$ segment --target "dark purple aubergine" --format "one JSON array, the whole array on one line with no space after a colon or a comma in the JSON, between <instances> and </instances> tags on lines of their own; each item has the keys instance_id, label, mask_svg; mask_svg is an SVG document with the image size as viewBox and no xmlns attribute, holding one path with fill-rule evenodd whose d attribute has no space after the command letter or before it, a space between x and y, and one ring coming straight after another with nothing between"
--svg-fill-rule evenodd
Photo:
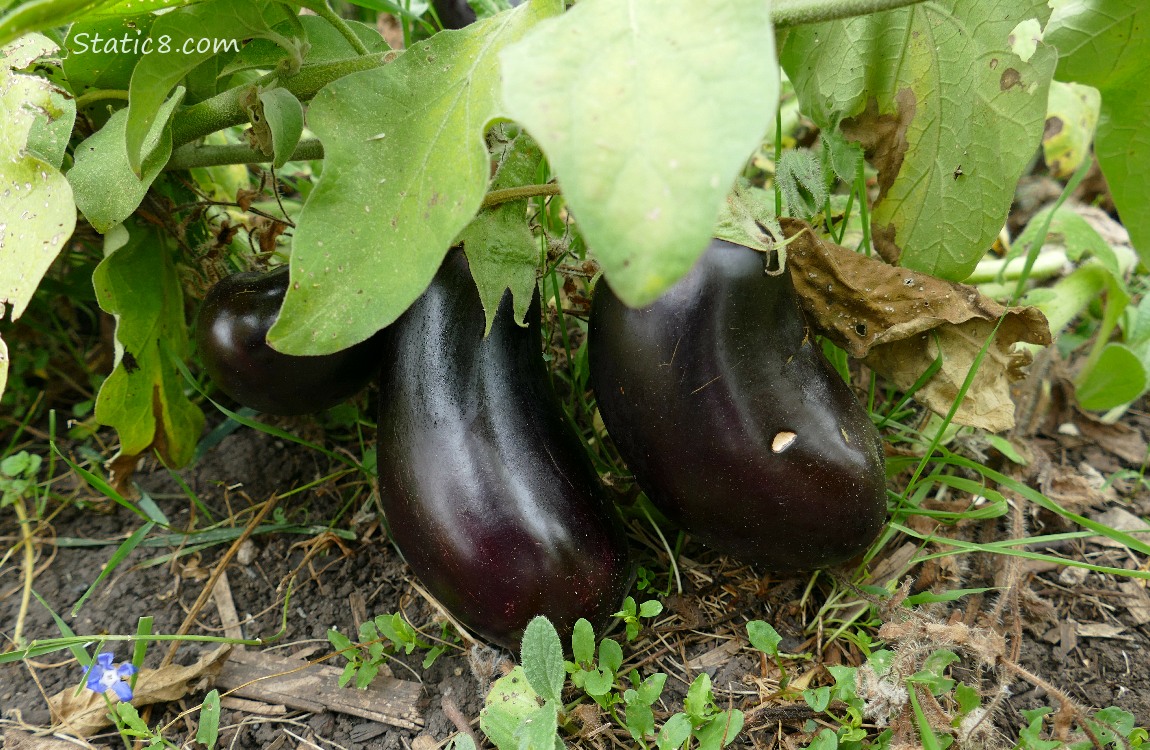
<instances>
[{"instance_id":1,"label":"dark purple aubergine","mask_svg":"<svg viewBox=\"0 0 1150 750\"><path fill-rule=\"evenodd\" d=\"M452 250L425 293L386 331L380 384L387 396L380 399L377 442L380 497L392 539L423 586L466 628L486 639L514 649L527 623L536 615L546 615L561 632L569 632L582 616L600 629L618 608L631 582L632 573L622 521L603 491L582 444L567 423L542 360L538 293L529 309L526 328L515 324L510 293L504 295L488 337L484 338L484 311L463 252Z\"/></svg>"},{"instance_id":2,"label":"dark purple aubergine","mask_svg":"<svg viewBox=\"0 0 1150 750\"><path fill-rule=\"evenodd\" d=\"M433 0L433 5L440 22L444 29L459 29L477 21L477 15L466 0ZM523 0L509 0L512 7L520 5Z\"/></svg>"},{"instance_id":3,"label":"dark purple aubergine","mask_svg":"<svg viewBox=\"0 0 1150 750\"><path fill-rule=\"evenodd\" d=\"M881 438L854 395L827 360L805 324L789 274L767 275L762 252L715 239L690 273L648 308L630 309L602 282L595 289L589 332L590 374L603 422L636 479L653 504L695 538L721 552L777 572L812 569L844 562L865 550L881 531L886 519L885 469Z\"/></svg>"},{"instance_id":4,"label":"dark purple aubergine","mask_svg":"<svg viewBox=\"0 0 1150 750\"><path fill-rule=\"evenodd\" d=\"M268 414L295 415L320 411L334 406L359 392L377 372L380 348L378 335L342 351L319 356L299 356L280 353L267 344L265 336L277 317L289 283L288 266L284 265L266 273L244 272L225 277L210 289L199 310L196 331L197 344L205 370L216 387L240 404Z\"/></svg>"}]
</instances>

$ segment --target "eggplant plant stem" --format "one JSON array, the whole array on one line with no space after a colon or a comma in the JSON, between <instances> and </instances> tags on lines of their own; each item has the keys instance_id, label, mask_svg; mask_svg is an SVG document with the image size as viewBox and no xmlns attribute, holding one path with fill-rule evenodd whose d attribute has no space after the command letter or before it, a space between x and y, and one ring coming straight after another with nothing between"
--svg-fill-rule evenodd
<instances>
[{"instance_id":1,"label":"eggplant plant stem","mask_svg":"<svg viewBox=\"0 0 1150 750\"><path fill-rule=\"evenodd\" d=\"M333 25L359 55L367 55L368 51L364 44L344 18L334 11L327 1L307 3L307 7L311 9L319 16L323 18Z\"/></svg>"},{"instance_id":2,"label":"eggplant plant stem","mask_svg":"<svg viewBox=\"0 0 1150 750\"><path fill-rule=\"evenodd\" d=\"M172 124L173 146L179 147L227 127L247 122L248 116L242 104L249 87L241 86L228 90L194 105L179 113ZM332 81L350 74L383 66L396 58L400 53L392 50L337 61L303 66L296 74L279 76L279 83L301 101L308 101L322 88Z\"/></svg>"},{"instance_id":3,"label":"eggplant plant stem","mask_svg":"<svg viewBox=\"0 0 1150 750\"><path fill-rule=\"evenodd\" d=\"M194 146L189 144L177 149L164 167L165 171L178 170L212 166L268 162L272 160L258 150L244 144L233 144ZM323 144L317 139L307 139L299 142L289 159L293 161L322 159L324 155Z\"/></svg>"},{"instance_id":4,"label":"eggplant plant stem","mask_svg":"<svg viewBox=\"0 0 1150 750\"><path fill-rule=\"evenodd\" d=\"M775 26L782 28L806 24L824 22L901 8L917 4L925 0L775 0L772 10L772 16Z\"/></svg>"},{"instance_id":5,"label":"eggplant plant stem","mask_svg":"<svg viewBox=\"0 0 1150 750\"><path fill-rule=\"evenodd\" d=\"M551 196L558 195L561 191L559 185L555 183L520 186L492 191L487 194L482 203L482 208L489 208L507 202L539 196Z\"/></svg>"}]
</instances>

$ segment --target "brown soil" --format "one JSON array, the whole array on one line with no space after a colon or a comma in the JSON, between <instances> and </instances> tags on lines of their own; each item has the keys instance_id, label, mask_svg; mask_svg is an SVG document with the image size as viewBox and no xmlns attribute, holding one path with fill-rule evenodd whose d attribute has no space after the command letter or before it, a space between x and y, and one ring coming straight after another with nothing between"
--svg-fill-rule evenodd
<instances>
[{"instance_id":1,"label":"brown soil","mask_svg":"<svg viewBox=\"0 0 1150 750\"><path fill-rule=\"evenodd\" d=\"M953 648L965 658L957 670L990 694L1002 683L990 746L1016 740L1022 710L1061 704L1048 690L1063 691L1083 709L1118 706L1132 712L1142 726L1150 722L1150 611L1137 609L1129 580L989 556L942 558L910 569L917 590L998 585L1009 589L922 608L926 621L906 620L900 609L879 605L884 621L956 627L962 623L1006 634L1021 666L1039 679L1024 679L1016 672L975 668L979 651L940 637L924 646ZM826 573L808 587L809 577L772 578L688 543L680 562L685 593L665 598L666 612L626 648L627 665L669 674L661 711L679 710L687 686L700 670L711 674L718 703L748 711L748 728L734 746L774 748L782 735L800 744L810 735L809 712L801 700L772 695L779 685L777 668L746 644L746 621L766 619L783 635L782 652L810 654L814 659L787 664L793 681L814 685L830 683L824 665L859 662L859 649L840 638L824 644L824 629L810 630L833 582ZM280 628L285 582L294 578L285 634L266 649L277 655L318 659L332 652L325 634L332 626L351 636L364 618L399 610L426 634L438 634L438 614L415 588L409 572L387 540L367 486L353 477L327 481L279 501L280 521L350 530L357 538L338 546L317 532L256 535L227 565L227 581L246 638L270 638ZM141 615L152 615L156 633L175 633L229 546L225 542L160 565L148 560L174 550L167 546L140 548L96 589L74 618L68 614L125 536L140 526L140 518L78 486L67 503L41 532L35 590L78 634L131 634ZM221 747L429 748L449 738L465 720L475 726L486 686L511 655L466 651L458 644L427 670L421 669L419 652L390 665L395 678L422 682L418 707L425 723L422 731L405 730L335 712L282 711L273 717L254 712L251 705L223 710ZM265 500L332 474L340 466L318 452L241 428L180 475L211 513L242 527ZM1089 439L1040 428L1030 446L1047 463L1032 481L1085 515L1118 506L1140 516L1150 515L1150 493L1133 480L1118 481L1112 490L1094 490L1074 478L1138 467L1115 453L1117 438ZM22 663L0 666L0 709L13 746L17 728L33 731L54 725L45 697L82 684L81 670L65 650ZM177 528L206 523L164 468L145 464L137 480ZM1006 538L1021 524L1034 534L1068 530L1063 520L1044 511L991 521L961 533L971 538ZM1066 557L1117 567L1147 569L1148 559L1118 547L1076 539L1054 551ZM0 622L10 638L17 615L22 572L11 560L0 571ZM156 706L147 716L151 725L165 724L204 698L205 684L177 701ZM34 600L23 630L27 638L50 638L60 634L48 612ZM664 575L669 566L637 522L633 533L645 566ZM221 635L220 613L210 598L189 632ZM194 713L167 729L166 738L190 748L195 733ZM905 558L905 538L888 545L871 569ZM175 663L192 664L209 646L188 642L177 651ZM3 513L0 528L10 546L17 532L11 513ZM167 651L166 644L152 645L144 666L157 667ZM317 438L316 423L300 419L284 426ZM894 636L887 642L910 654L925 644ZM589 740L570 739L581 747L607 747L606 734ZM120 740L107 732L91 741L113 747ZM1145 426L1136 414L1123 439ZM73 540L105 540L98 546L73 546ZM617 733L618 746L633 746L624 731ZM127 647L119 643L115 658L127 659ZM343 667L341 656L326 662Z\"/></svg>"}]
</instances>

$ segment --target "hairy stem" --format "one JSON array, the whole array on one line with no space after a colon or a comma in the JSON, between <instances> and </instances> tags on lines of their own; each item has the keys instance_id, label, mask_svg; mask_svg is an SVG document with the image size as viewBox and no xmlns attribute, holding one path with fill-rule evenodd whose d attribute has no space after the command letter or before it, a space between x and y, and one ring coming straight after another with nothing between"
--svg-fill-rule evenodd
<instances>
[{"instance_id":1,"label":"hairy stem","mask_svg":"<svg viewBox=\"0 0 1150 750\"><path fill-rule=\"evenodd\" d=\"M328 1L321 2L309 2L307 6L334 26L359 55L367 55L368 51L364 44L343 17L336 13L331 7Z\"/></svg>"},{"instance_id":2,"label":"hairy stem","mask_svg":"<svg viewBox=\"0 0 1150 750\"><path fill-rule=\"evenodd\" d=\"M173 123L173 145L179 147L224 128L243 123L249 118L241 102L249 87L237 87L223 92L216 96L193 105L179 114ZM387 51L338 61L304 66L296 74L281 76L280 84L302 101L310 100L323 87L334 80L353 73L380 67L394 60L398 55L398 51Z\"/></svg>"},{"instance_id":3,"label":"hairy stem","mask_svg":"<svg viewBox=\"0 0 1150 750\"><path fill-rule=\"evenodd\" d=\"M485 209L507 202L541 196L551 196L558 195L561 191L559 186L553 183L521 186L491 191L485 197L481 207Z\"/></svg>"},{"instance_id":4,"label":"hairy stem","mask_svg":"<svg viewBox=\"0 0 1150 750\"><path fill-rule=\"evenodd\" d=\"M920 3L925 0L775 0L772 10L772 18L776 27L789 27L803 24L818 23L900 8Z\"/></svg>"},{"instance_id":5,"label":"hairy stem","mask_svg":"<svg viewBox=\"0 0 1150 750\"><path fill-rule=\"evenodd\" d=\"M165 171L224 165L256 163L264 163L272 161L258 150L243 144L234 144L195 146L189 144L177 149L164 167ZM323 159L324 155L323 145L318 139L306 139L299 142L288 161Z\"/></svg>"},{"instance_id":6,"label":"hairy stem","mask_svg":"<svg viewBox=\"0 0 1150 750\"><path fill-rule=\"evenodd\" d=\"M104 89L99 89L87 92L75 98L75 104L78 111L96 102L113 99L127 101L129 97L128 91L124 90Z\"/></svg>"}]
</instances>

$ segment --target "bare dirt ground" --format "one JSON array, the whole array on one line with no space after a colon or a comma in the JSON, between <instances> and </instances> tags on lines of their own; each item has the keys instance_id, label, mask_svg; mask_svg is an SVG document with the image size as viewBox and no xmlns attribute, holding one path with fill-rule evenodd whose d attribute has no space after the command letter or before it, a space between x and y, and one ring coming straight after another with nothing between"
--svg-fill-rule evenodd
<instances>
[{"instance_id":1,"label":"bare dirt ground","mask_svg":"<svg viewBox=\"0 0 1150 750\"><path fill-rule=\"evenodd\" d=\"M139 519L79 484L41 537L34 590L79 634L131 634L142 614L154 616L153 632L175 633L227 555L226 579L190 621L190 634L224 635L228 593L245 638L272 638L280 628L287 581L294 580L284 632L272 645L248 650L296 659L301 667L332 652L325 635L330 627L352 635L365 618L398 611L426 634L438 634L438 617L389 543L366 488L330 481L281 500L268 519L304 527L329 524L356 534L351 542L318 533L261 533L242 543L222 542L158 565L148 561L177 549L163 545L138 549L71 618L68 613ZM1082 708L1122 707L1144 725L1150 716L1150 597L1140 582L1045 563L986 555L945 557L908 567L918 548L910 539L896 537L871 564L872 576L913 580L911 591L998 586L995 590L924 608L932 624L980 626L1007 636L1005 656L1039 679L977 667L977 652L960 649L965 673L996 699L990 747L1014 744L1024 709L1060 705L1050 690L1063 691ZM626 668L669 675L660 712L665 716L680 708L687 686L701 670L711 674L718 703L747 711L747 728L735 743L742 747L796 747L810 736L812 713L802 701L778 695L778 669L746 643L746 621L770 621L784 638L781 651L812 656L792 673L793 686L828 684L827 665L859 663L859 649L842 638L827 641L824 628L810 629L834 585L832 575L775 578L688 543L680 560L684 593L667 596L665 612L626 649ZM411 688L413 725L405 728L330 710L309 711L250 699L225 698L220 747L431 748L460 729L475 728L485 690L512 655L468 650L456 644L429 669L420 668L421 654L396 657L390 675ZM1150 419L1135 411L1119 426L1100 425L1056 400L1046 404L1026 444L1034 460L1020 475L1078 513L1121 520L1150 514L1150 491L1129 477L1102 489L1099 478L1139 467ZM206 508L242 527L268 499L327 476L336 468L329 457L253 430L240 428L181 475ZM20 747L22 732L62 729L46 698L82 683L81 670L65 650L0 669L0 698L6 747ZM1046 511L1025 512L944 533L982 540L1070 529L1064 520ZM157 705L144 714L152 727L173 722L164 735L175 743L192 747L195 713L177 718L202 700L208 680L192 679L183 698ZM137 479L178 528L192 524L196 510L164 468L145 464ZM1121 568L1147 569L1150 561L1109 540L1073 539L1052 550L1063 557ZM0 573L0 621L9 635L20 605L21 567L8 562ZM580 747L633 746L625 731L594 733L596 718L588 717L581 736L569 738ZM32 639L59 635L47 610L34 601L23 630ZM669 566L637 522L634 533L643 566L665 573ZM177 650L174 663L189 665L215 646L188 642ZM169 649L164 643L151 645L144 666L158 667ZM18 533L11 514L3 514L0 530L10 545ZM95 745L118 746L120 739L106 731L90 739ZM881 605L885 620L911 623L888 605ZM888 642L909 651L924 645L895 637ZM840 612L863 600L847 590ZM316 424L303 420L286 426L315 433ZM127 648L120 643L116 660L128 658ZM75 547L74 539L107 543ZM879 625L871 609L861 619ZM338 655L325 662L343 668Z\"/></svg>"}]
</instances>

